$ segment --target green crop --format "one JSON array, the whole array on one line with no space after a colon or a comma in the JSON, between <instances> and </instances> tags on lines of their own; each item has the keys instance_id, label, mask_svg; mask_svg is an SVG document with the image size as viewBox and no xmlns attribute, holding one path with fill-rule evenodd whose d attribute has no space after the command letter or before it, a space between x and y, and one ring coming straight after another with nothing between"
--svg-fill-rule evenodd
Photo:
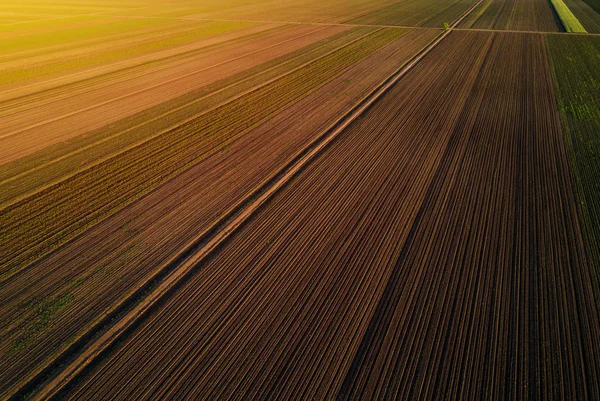
<instances>
[{"instance_id":1,"label":"green crop","mask_svg":"<svg viewBox=\"0 0 600 401\"><path fill-rule=\"evenodd\" d=\"M577 18L568 7L563 0L551 0L551 2L564 27L567 32L586 33L587 31Z\"/></svg>"},{"instance_id":2,"label":"green crop","mask_svg":"<svg viewBox=\"0 0 600 401\"><path fill-rule=\"evenodd\" d=\"M549 35L546 40L555 83L559 111L574 185L586 242L596 264L600 267L600 68L600 38L587 36Z\"/></svg>"}]
</instances>

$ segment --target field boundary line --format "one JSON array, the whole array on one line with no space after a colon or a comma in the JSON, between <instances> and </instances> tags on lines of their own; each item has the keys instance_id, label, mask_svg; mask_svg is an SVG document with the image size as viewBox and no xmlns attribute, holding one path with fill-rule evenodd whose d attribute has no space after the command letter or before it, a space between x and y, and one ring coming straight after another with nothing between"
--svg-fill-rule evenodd
<instances>
[{"instance_id":1,"label":"field boundary line","mask_svg":"<svg viewBox=\"0 0 600 401\"><path fill-rule=\"evenodd\" d=\"M158 303L176 289L178 284L195 271L200 263L223 245L228 238L240 228L303 170L352 124L368 110L417 64L426 56L483 0L479 1L467 10L449 29L444 31L411 59L386 78L345 113L325 129L312 141L298 152L276 172L261 183L243 199L235 205L210 227L202 233L188 242L179 254L174 256L147 281L71 346L52 363L17 391L11 398L14 399L40 389L32 398L37 400L57 397L70 383L107 353L125 335L135 328L137 322L149 314Z\"/></svg>"},{"instance_id":2,"label":"field boundary line","mask_svg":"<svg viewBox=\"0 0 600 401\"><path fill-rule=\"evenodd\" d=\"M14 136L31 129L35 128L66 118L121 100L164 86L188 77L199 74L207 70L218 67L269 49L291 41L297 40L300 38L326 30L327 27L322 28L301 36L292 38L245 54L192 72L149 86L142 89L119 96L106 101L95 104L60 116L45 120L35 124L7 133L0 135L0 139L3 139Z\"/></svg>"},{"instance_id":3,"label":"field boundary line","mask_svg":"<svg viewBox=\"0 0 600 401\"><path fill-rule=\"evenodd\" d=\"M241 22L269 24L274 24L278 23L292 25L308 25L331 26L340 26L363 27L399 29L411 29L434 30L444 29L442 27L405 25L365 24L339 23L333 22L329 23L325 22L315 22L263 20L229 19L197 18L185 18L142 16L136 16L137 18L160 19L159 18L191 21L214 22ZM511 30L476 28L456 28L454 23L449 29L465 31L500 32L507 32L533 34L585 35L594 36L600 36L600 33L580 32L557 32L553 31ZM125 17L120 15L106 15L114 17ZM463 16L461 15L457 21L462 22ZM469 8L466 12L470 13L473 9ZM477 6L482 2L477 2L476 5Z\"/></svg>"},{"instance_id":4,"label":"field boundary line","mask_svg":"<svg viewBox=\"0 0 600 401\"><path fill-rule=\"evenodd\" d=\"M264 87L332 54L365 38L380 30L374 30L363 35L328 52L302 64L297 67L250 88L201 112L185 119L177 122L173 125L154 134L119 150L104 157L55 181L41 187L32 192L14 199L5 203L0 203L0 211L5 209L75 176L106 161L111 159L184 125L192 121ZM81 149L82 151L88 149L94 145L100 144L161 118L183 109L230 88L278 67L289 63L303 55L301 55L283 63L273 67L206 95L182 106L177 107L169 112L152 119L136 125L118 133L86 146ZM0 181L1 185L12 181L32 171L36 171L46 167L75 154L82 153L78 150L69 153L58 158L4 180Z\"/></svg>"},{"instance_id":5,"label":"field boundary line","mask_svg":"<svg viewBox=\"0 0 600 401\"><path fill-rule=\"evenodd\" d=\"M40 169L53 164L69 156L80 153L96 144L102 143L125 133L131 130L142 126L180 110L184 108L199 102L209 97L222 92L240 83L242 83L263 73L278 67L274 66L235 83L230 84L222 88L191 101L183 105L171 110L151 119L135 125L108 137L102 139L59 157L48 161L31 169L22 172L13 176L4 179L0 179L0 185L10 182L26 174ZM225 63L231 62L243 57L284 44L315 33L321 32L323 30L317 30L304 35L283 41L262 49L224 62ZM175 125L160 132L163 133L183 123L175 123ZM219 63L201 70L213 68L221 65L224 63ZM298 56L279 65L284 65L300 57ZM114 154L113 155L119 154L129 149L129 147ZM47 187L59 182L60 180L46 186ZM86 168L77 170L75 173L80 172ZM201 116L204 112L194 115ZM6 205L0 205L1 210ZM224 103L219 103L218 107ZM96 164L90 164L91 167ZM34 192L29 194L34 195Z\"/></svg>"}]
</instances>

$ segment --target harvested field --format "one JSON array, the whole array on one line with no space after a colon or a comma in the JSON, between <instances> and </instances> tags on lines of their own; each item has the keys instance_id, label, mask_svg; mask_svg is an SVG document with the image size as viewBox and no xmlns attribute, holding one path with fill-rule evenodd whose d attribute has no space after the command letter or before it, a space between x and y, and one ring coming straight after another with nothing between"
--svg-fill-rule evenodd
<instances>
[{"instance_id":1,"label":"harvested field","mask_svg":"<svg viewBox=\"0 0 600 401\"><path fill-rule=\"evenodd\" d=\"M465 28L530 31L557 32L563 30L562 25L549 0L484 0L462 23L460 27Z\"/></svg>"},{"instance_id":2,"label":"harvested field","mask_svg":"<svg viewBox=\"0 0 600 401\"><path fill-rule=\"evenodd\" d=\"M456 32L342 136L208 260L203 263L130 333L61 397L72 398L167 398L172 397L256 399L432 399L438 394L450 399L516 398L521 399L596 399L600 394L597 378L600 358L599 321L590 282L594 281L585 255L573 197L568 172L543 37L527 35ZM450 68L440 68L441 54ZM430 119L430 109L437 109L436 119Z\"/></svg>"},{"instance_id":3,"label":"harvested field","mask_svg":"<svg viewBox=\"0 0 600 401\"><path fill-rule=\"evenodd\" d=\"M514 400L600 399L600 208L597 182L600 122L599 19L591 0L268 0L88 1L8 0L0 14L0 164L0 399L400 399Z\"/></svg>"}]
</instances>

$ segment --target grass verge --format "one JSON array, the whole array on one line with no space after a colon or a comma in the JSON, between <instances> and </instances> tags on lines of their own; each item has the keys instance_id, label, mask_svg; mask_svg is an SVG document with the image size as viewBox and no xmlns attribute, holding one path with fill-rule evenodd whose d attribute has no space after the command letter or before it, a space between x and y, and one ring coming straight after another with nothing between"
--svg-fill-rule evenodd
<instances>
[{"instance_id":1,"label":"grass verge","mask_svg":"<svg viewBox=\"0 0 600 401\"><path fill-rule=\"evenodd\" d=\"M563 0L550 0L556 12L564 27L567 32L578 33L587 33L587 31L577 18L568 7Z\"/></svg>"}]
</instances>

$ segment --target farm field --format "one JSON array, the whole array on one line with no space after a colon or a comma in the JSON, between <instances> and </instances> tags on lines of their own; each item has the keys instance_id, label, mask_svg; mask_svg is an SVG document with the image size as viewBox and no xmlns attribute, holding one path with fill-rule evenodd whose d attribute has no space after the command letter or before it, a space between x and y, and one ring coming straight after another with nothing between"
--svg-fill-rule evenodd
<instances>
[{"instance_id":1,"label":"farm field","mask_svg":"<svg viewBox=\"0 0 600 401\"><path fill-rule=\"evenodd\" d=\"M580 212L581 218L585 225L584 236L588 242L588 248L597 267L600 262L600 217L599 190L597 177L600 172L600 167L597 155L600 148L600 139L598 135L600 131L600 105L598 94L600 87L600 73L596 67L600 61L600 37L559 37L548 37L547 44L555 83L560 115L563 123L563 132Z\"/></svg>"},{"instance_id":2,"label":"farm field","mask_svg":"<svg viewBox=\"0 0 600 401\"><path fill-rule=\"evenodd\" d=\"M566 0L565 3L572 12L584 27L587 32L594 33L600 33L600 14L590 7L590 5L582 0Z\"/></svg>"},{"instance_id":3,"label":"farm field","mask_svg":"<svg viewBox=\"0 0 600 401\"><path fill-rule=\"evenodd\" d=\"M464 21L460 26L466 28L505 30L532 31L554 32L564 30L557 15L553 10L551 2L546 0L484 0Z\"/></svg>"},{"instance_id":4,"label":"farm field","mask_svg":"<svg viewBox=\"0 0 600 401\"><path fill-rule=\"evenodd\" d=\"M540 399L600 399L600 209L598 188L600 131L600 17L589 0L446 0L442 1L334 0L175 1L4 1L0 17L0 235L0 399Z\"/></svg>"}]
</instances>

